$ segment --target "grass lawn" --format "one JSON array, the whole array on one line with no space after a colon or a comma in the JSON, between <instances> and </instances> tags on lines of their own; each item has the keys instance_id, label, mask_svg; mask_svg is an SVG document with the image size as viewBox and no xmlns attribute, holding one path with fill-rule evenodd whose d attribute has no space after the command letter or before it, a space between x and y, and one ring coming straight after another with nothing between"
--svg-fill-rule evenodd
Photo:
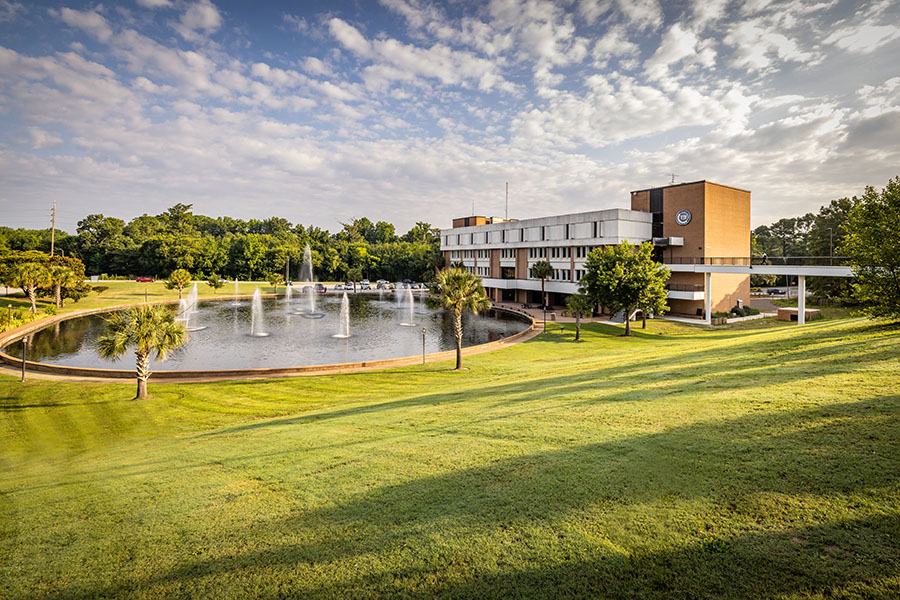
<instances>
[{"instance_id":1,"label":"grass lawn","mask_svg":"<svg viewBox=\"0 0 900 600\"><path fill-rule=\"evenodd\" d=\"M150 384L150 401L130 401L134 385L0 380L0 598L304 597L365 598L387 597L508 598L584 597L671 598L897 598L900 585L900 328L852 318L819 320L801 328L769 319L710 330L656 321L626 340L614 326L584 325L582 343L573 343L573 326L500 351L464 359L467 371L455 374L446 363L359 374L217 384Z\"/></svg>"}]
</instances>

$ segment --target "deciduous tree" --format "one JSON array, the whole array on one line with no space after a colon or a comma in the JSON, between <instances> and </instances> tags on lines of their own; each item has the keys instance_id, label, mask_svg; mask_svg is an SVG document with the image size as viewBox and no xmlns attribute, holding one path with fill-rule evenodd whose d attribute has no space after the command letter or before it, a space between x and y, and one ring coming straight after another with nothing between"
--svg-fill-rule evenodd
<instances>
[{"instance_id":1,"label":"deciduous tree","mask_svg":"<svg viewBox=\"0 0 900 600\"><path fill-rule=\"evenodd\" d=\"M846 228L847 234L840 251L850 257L850 263L857 279L853 286L855 295L868 315L878 318L900 319L900 177L894 177L880 192L869 186L850 213Z\"/></svg>"},{"instance_id":2,"label":"deciduous tree","mask_svg":"<svg viewBox=\"0 0 900 600\"><path fill-rule=\"evenodd\" d=\"M585 262L585 274L581 281L584 291L594 302L609 308L612 312L625 311L625 336L631 335L630 324L630 317L633 310L642 307L642 303L650 301L645 290L663 287L669 275L668 269L652 259L652 246L648 241L636 247L625 241L615 246L599 247L590 252Z\"/></svg>"}]
</instances>

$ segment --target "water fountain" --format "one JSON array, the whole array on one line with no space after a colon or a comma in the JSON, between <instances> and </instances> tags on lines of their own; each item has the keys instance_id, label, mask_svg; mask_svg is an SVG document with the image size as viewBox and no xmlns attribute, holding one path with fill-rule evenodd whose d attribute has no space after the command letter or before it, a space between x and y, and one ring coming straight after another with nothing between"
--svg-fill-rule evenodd
<instances>
[{"instance_id":1,"label":"water fountain","mask_svg":"<svg viewBox=\"0 0 900 600\"><path fill-rule=\"evenodd\" d=\"M263 311L261 294L259 288L257 287L252 298L251 317L251 325L250 336L255 337L266 337L270 335L265 329L263 318Z\"/></svg>"},{"instance_id":2,"label":"water fountain","mask_svg":"<svg viewBox=\"0 0 900 600\"><path fill-rule=\"evenodd\" d=\"M337 334L332 335L333 338L350 338L349 325L349 300L347 294L343 293L339 319L339 330Z\"/></svg>"},{"instance_id":3,"label":"water fountain","mask_svg":"<svg viewBox=\"0 0 900 600\"><path fill-rule=\"evenodd\" d=\"M239 294L240 296L239 287L239 281L235 278L234 285L234 293L235 299L232 303L232 306L238 306L241 304L239 300L238 299Z\"/></svg>"},{"instance_id":4,"label":"water fountain","mask_svg":"<svg viewBox=\"0 0 900 600\"><path fill-rule=\"evenodd\" d=\"M292 300L292 292L293 286L289 284L286 284L285 289L284 301L289 304Z\"/></svg>"},{"instance_id":5,"label":"water fountain","mask_svg":"<svg viewBox=\"0 0 900 600\"><path fill-rule=\"evenodd\" d=\"M308 319L318 319L323 318L325 314L316 310L316 292L314 288L314 277L310 246L307 244L304 251L303 261L300 271L300 280L304 284L305 306L293 313Z\"/></svg>"},{"instance_id":6,"label":"water fountain","mask_svg":"<svg viewBox=\"0 0 900 600\"><path fill-rule=\"evenodd\" d=\"M405 308L407 321L399 323L401 326L412 327L418 326L417 324L412 322L414 317L414 300L411 287L407 286L401 293L398 293L398 304L405 304Z\"/></svg>"},{"instance_id":7,"label":"water fountain","mask_svg":"<svg viewBox=\"0 0 900 600\"><path fill-rule=\"evenodd\" d=\"M187 296L184 307L182 307L180 302L179 309L183 308L182 312L185 328L190 332L200 331L207 328L204 326L196 327L190 327L190 319L198 312L198 287L196 282Z\"/></svg>"}]
</instances>

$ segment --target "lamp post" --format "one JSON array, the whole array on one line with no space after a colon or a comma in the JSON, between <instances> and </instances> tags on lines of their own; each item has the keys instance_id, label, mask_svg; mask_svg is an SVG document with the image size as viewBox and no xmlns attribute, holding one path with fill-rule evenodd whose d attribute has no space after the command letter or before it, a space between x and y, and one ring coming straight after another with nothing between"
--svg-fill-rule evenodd
<instances>
[{"instance_id":1,"label":"lamp post","mask_svg":"<svg viewBox=\"0 0 900 600\"><path fill-rule=\"evenodd\" d=\"M12 326L11 325L11 318L12 304L8 304L8 325Z\"/></svg>"},{"instance_id":2,"label":"lamp post","mask_svg":"<svg viewBox=\"0 0 900 600\"><path fill-rule=\"evenodd\" d=\"M422 362L423 366L425 364L426 348L426 329L424 326L422 329Z\"/></svg>"},{"instance_id":3,"label":"lamp post","mask_svg":"<svg viewBox=\"0 0 900 600\"><path fill-rule=\"evenodd\" d=\"M148 292L146 286L145 288L145 303L147 303L148 299Z\"/></svg>"},{"instance_id":4,"label":"lamp post","mask_svg":"<svg viewBox=\"0 0 900 600\"><path fill-rule=\"evenodd\" d=\"M29 336L27 335L22 338L23 348L22 360L21 369L21 382L24 382L26 379L26 357L28 348L29 340Z\"/></svg>"},{"instance_id":5,"label":"lamp post","mask_svg":"<svg viewBox=\"0 0 900 600\"><path fill-rule=\"evenodd\" d=\"M829 264L832 265L833 263L833 229L834 228L830 227L828 228L829 232L829 246L830 244L829 257L830 259Z\"/></svg>"}]
</instances>

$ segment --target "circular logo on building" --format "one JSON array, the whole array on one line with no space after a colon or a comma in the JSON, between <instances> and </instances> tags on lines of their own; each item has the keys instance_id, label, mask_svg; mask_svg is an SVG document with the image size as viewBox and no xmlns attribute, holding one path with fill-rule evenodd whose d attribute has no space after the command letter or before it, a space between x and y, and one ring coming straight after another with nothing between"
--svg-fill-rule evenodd
<instances>
[{"instance_id":1,"label":"circular logo on building","mask_svg":"<svg viewBox=\"0 0 900 600\"><path fill-rule=\"evenodd\" d=\"M677 212L675 216L675 220L678 225L684 226L690 223L692 216L690 210L684 209Z\"/></svg>"}]
</instances>

